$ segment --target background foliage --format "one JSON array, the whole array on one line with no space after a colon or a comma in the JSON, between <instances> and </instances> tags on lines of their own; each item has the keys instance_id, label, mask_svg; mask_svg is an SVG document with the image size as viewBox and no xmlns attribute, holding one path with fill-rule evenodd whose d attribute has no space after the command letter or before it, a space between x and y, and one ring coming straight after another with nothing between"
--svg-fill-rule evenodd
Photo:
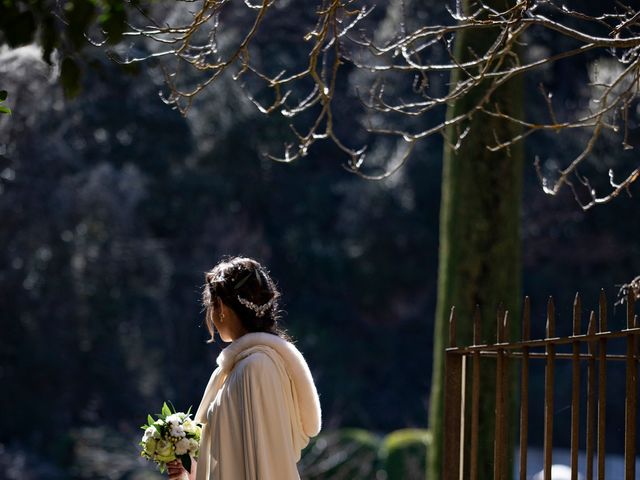
<instances>
[{"instance_id":1,"label":"background foliage","mask_svg":"<svg viewBox=\"0 0 640 480\"><path fill-rule=\"evenodd\" d=\"M339 155L331 145L319 145L304 161L286 165L263 159L262 151L280 149L288 127L280 120L259 115L230 80L203 95L185 119L157 100L163 77L148 63L128 75L80 36L98 21L114 43L122 32L119 2L67 1L72 29L48 32L49 4L43 1L2 3L0 74L12 115L0 116L0 382L10 389L1 399L0 434L0 467L11 478L122 478L141 467L135 462L138 427L166 398L178 406L197 405L222 344L206 345L199 296L204 272L224 254L246 254L266 262L284 293L285 324L310 363L320 392L326 433L344 427L359 427L378 435L407 427L426 427L435 298L442 145L436 138L421 145L408 165L386 181L369 182L342 170ZM547 295L556 297L559 333L569 332L572 296L580 289L585 308L595 308L598 288L604 287L612 301L617 285L628 281L640 271L638 197L619 199L587 213L580 211L569 193L554 198L541 194L532 163L535 154L560 159L577 148L571 136L535 136L527 145L523 218L524 290L533 300L534 335L541 333ZM585 86L592 60L549 68L538 74L559 94L558 113L586 102L591 92ZM622 165L625 158L615 148L601 148L592 161L594 171ZM295 44L284 40L267 55L285 65L295 62ZM383 162L392 147L381 141L373 145L372 158ZM355 104L356 72L350 72L343 87ZM558 409L569 404L569 393L559 384ZM527 106L532 116L544 114L544 106L532 101ZM528 48L554 48L542 39L532 38ZM612 429L619 409L613 398L609 405ZM525 88L533 93L540 78L532 75ZM612 450L622 449L613 431L608 444ZM570 441L558 420L559 443ZM622 326L622 308L609 323ZM615 372L608 378L611 389L617 388ZM299 19L290 14L285 21L293 27ZM384 20L388 11L380 6L377 19ZM534 442L540 441L541 432L532 432ZM352 106L343 105L346 120Z\"/></svg>"}]
</instances>

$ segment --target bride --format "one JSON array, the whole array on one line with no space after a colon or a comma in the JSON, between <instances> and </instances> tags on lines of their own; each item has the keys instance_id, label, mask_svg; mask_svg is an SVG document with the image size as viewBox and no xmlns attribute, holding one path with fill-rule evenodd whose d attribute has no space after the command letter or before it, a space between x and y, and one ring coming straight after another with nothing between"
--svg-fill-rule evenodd
<instances>
[{"instance_id":1,"label":"bride","mask_svg":"<svg viewBox=\"0 0 640 480\"><path fill-rule=\"evenodd\" d=\"M212 480L284 480L299 479L296 463L300 460L301 451L321 429L321 412L318 394L311 373L303 356L285 332L277 325L279 292L267 271L255 260L243 257L226 258L205 274L206 282L203 293L203 302L206 308L206 324L211 336L207 343L213 342L216 329L223 342L232 342L217 356L217 365L207 385L194 420L204 424L197 463L193 460L190 475L178 459L168 465L169 479Z\"/></svg>"}]
</instances>

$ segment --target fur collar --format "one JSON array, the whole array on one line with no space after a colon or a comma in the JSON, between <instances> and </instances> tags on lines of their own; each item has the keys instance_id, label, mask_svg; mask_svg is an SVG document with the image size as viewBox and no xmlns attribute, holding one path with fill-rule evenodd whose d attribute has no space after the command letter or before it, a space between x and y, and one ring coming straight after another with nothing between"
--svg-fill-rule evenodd
<instances>
[{"instance_id":1,"label":"fur collar","mask_svg":"<svg viewBox=\"0 0 640 480\"><path fill-rule=\"evenodd\" d=\"M221 371L225 373L230 371L237 362L252 352L248 349L259 346L265 346L270 347L278 353L283 359L290 377L295 387L302 417L302 425L306 435L311 437L316 436L321 428L321 409L318 394L309 368L302 354L293 344L276 335L263 332L250 332L240 337L224 348L217 358L217 363Z\"/></svg>"}]
</instances>

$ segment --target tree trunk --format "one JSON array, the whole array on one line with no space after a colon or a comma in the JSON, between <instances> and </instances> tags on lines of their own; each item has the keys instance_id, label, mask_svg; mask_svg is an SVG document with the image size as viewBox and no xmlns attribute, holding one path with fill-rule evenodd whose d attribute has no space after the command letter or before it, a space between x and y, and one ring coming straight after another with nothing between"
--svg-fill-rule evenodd
<instances>
[{"instance_id":1,"label":"tree trunk","mask_svg":"<svg viewBox=\"0 0 640 480\"><path fill-rule=\"evenodd\" d=\"M448 320L451 307L456 307L458 345L472 343L472 316L476 304L480 305L482 317L482 340L494 343L496 336L496 313L500 302L509 313L511 328L509 333L512 339L520 331L521 307L521 238L520 223L523 165L523 152L520 144L507 150L491 152L485 147L496 139L506 140L518 132L517 127L477 111L470 122L470 131L457 152L445 144L441 201L438 288L434 338L434 359L429 418L434 441L429 452L428 479L433 480L442 478L443 420L444 350L448 344ZM495 411L495 363L486 362L482 368L481 377L478 467L480 479L493 478L493 446ZM457 35L455 46L456 58L463 61L473 58L470 50L482 54L494 40L497 32L480 29L476 31L465 30ZM493 94L490 105L498 104L502 112L520 116L522 109L522 81L515 80L503 86ZM481 87L448 107L447 117L451 118L475 106L487 87ZM506 0L485 2L494 8L505 8ZM457 142L457 131L452 128L446 133L452 144ZM454 72L450 84L455 85L461 72ZM507 398L514 399L516 392L513 383ZM509 425L516 424L512 409ZM468 8L468 0L464 1L464 9Z\"/></svg>"}]
</instances>

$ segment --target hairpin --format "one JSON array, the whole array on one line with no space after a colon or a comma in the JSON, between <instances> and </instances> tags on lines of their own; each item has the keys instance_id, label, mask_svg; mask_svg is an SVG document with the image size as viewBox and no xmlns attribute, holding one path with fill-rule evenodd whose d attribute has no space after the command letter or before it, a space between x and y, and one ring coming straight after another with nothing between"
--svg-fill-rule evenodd
<instances>
[{"instance_id":1,"label":"hairpin","mask_svg":"<svg viewBox=\"0 0 640 480\"><path fill-rule=\"evenodd\" d=\"M277 297L272 297L268 302L264 304L259 306L252 302L243 298L238 295L237 297L240 303L246 307L254 311L258 317L262 317L267 310L272 306L276 298Z\"/></svg>"},{"instance_id":2,"label":"hairpin","mask_svg":"<svg viewBox=\"0 0 640 480\"><path fill-rule=\"evenodd\" d=\"M238 281L234 287L234 289L238 289L239 288L249 279L253 272L250 271L250 272L245 275L242 279Z\"/></svg>"}]
</instances>

